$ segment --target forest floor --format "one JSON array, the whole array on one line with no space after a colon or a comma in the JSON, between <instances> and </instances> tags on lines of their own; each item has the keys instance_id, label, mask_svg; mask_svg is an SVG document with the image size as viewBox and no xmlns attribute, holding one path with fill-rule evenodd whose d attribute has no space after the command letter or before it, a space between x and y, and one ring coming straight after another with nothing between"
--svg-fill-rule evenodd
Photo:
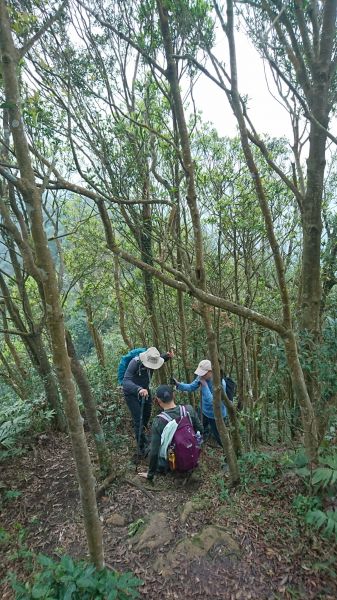
<instances>
[{"instance_id":1,"label":"forest floor","mask_svg":"<svg viewBox=\"0 0 337 600\"><path fill-rule=\"evenodd\" d=\"M141 597L149 600L221 598L225 600L316 599L337 600L337 547L310 531L295 513L292 504L294 498L303 491L301 482L273 458L273 469L264 467L264 482L246 474L242 486L228 493L228 475L222 470L222 451L206 443L200 468L189 481L169 476L157 478L153 487L139 477L131 460L133 445L130 438L129 445L119 448L113 458L120 474L99 499L99 508L104 534L105 559L108 566L119 571L131 571L142 579ZM21 579L27 578L27 564L30 560L27 549L57 557L65 553L82 558L86 558L86 546L78 491L69 439L66 435L48 433L40 436L34 446L24 455L7 461L1 472L1 488L12 491L1 504L0 548L1 552L0 581L10 569L16 571ZM0 600L14 599L8 583L1 581ZM285 449L279 449L280 458Z\"/></svg>"}]
</instances>

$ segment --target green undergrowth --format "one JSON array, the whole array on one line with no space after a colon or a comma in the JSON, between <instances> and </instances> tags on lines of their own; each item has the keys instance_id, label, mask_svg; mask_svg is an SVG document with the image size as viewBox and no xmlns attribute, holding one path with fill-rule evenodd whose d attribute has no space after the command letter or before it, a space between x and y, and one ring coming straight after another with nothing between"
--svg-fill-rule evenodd
<instances>
[{"instance_id":1,"label":"green undergrowth","mask_svg":"<svg viewBox=\"0 0 337 600\"><path fill-rule=\"evenodd\" d=\"M305 453L301 450L294 455L290 463L297 475L303 483L303 493L297 495L293 500L292 504L295 512L310 527L317 530L324 538L328 538L337 543L337 449L333 446L328 449L324 447L320 454L316 465L311 465Z\"/></svg>"},{"instance_id":2,"label":"green undergrowth","mask_svg":"<svg viewBox=\"0 0 337 600\"><path fill-rule=\"evenodd\" d=\"M35 400L25 401L18 399L13 400L11 396L1 398L0 409L0 462L4 461L15 456L19 456L25 452L27 447L32 444L32 438L49 428L54 417L54 411L46 408L44 398L41 396Z\"/></svg>"},{"instance_id":3,"label":"green undergrowth","mask_svg":"<svg viewBox=\"0 0 337 600\"><path fill-rule=\"evenodd\" d=\"M317 464L311 465L302 447L295 451L274 452L256 451L246 453L238 460L241 480L239 487L232 491L229 485L229 479L220 471L211 476L209 489L205 493L209 495L216 494L220 503L226 504L226 510L235 512L235 500L244 497L260 497L273 498L276 503L282 502L284 509L289 515L289 520L297 536L299 529L307 529L308 533L316 531L322 538L337 543L337 449L332 446L328 449L324 447L320 452ZM264 519L258 510L256 514L257 521L262 523Z\"/></svg>"},{"instance_id":4,"label":"green undergrowth","mask_svg":"<svg viewBox=\"0 0 337 600\"><path fill-rule=\"evenodd\" d=\"M0 550L6 557L6 561L8 573L1 583L8 582L12 588L15 600L132 600L139 597L139 587L144 583L130 572L119 573L105 567L98 571L95 566L83 560L77 560L62 552L55 558L42 554L37 554L27 545L27 536L29 530L17 521L10 531L0 528Z\"/></svg>"},{"instance_id":5,"label":"green undergrowth","mask_svg":"<svg viewBox=\"0 0 337 600\"><path fill-rule=\"evenodd\" d=\"M98 571L95 566L84 561L75 561L72 557L65 555L59 560L55 560L45 555L40 554L36 558L33 571L27 582L20 581L15 573L11 572L7 577L15 594L15 600L33 600L37 599L46 600L131 600L139 597L138 587L143 583L131 573L120 573L104 568Z\"/></svg>"}]
</instances>

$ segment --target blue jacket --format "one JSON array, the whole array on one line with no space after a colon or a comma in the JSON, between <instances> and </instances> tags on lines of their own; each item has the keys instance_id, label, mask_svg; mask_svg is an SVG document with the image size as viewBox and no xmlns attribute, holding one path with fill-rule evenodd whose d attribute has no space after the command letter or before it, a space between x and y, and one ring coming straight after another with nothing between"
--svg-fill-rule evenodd
<instances>
[{"instance_id":1,"label":"blue jacket","mask_svg":"<svg viewBox=\"0 0 337 600\"><path fill-rule=\"evenodd\" d=\"M177 390L185 392L195 392L200 386L201 390L202 408L202 412L207 418L215 419L213 408L213 381L211 380L206 381L207 385L205 386L201 385L199 375L194 381L189 384L183 383L179 383L177 386ZM227 417L227 409L223 403L221 405L221 410L223 417ZM226 393L226 383L224 379L222 379L222 386L225 393Z\"/></svg>"}]
</instances>

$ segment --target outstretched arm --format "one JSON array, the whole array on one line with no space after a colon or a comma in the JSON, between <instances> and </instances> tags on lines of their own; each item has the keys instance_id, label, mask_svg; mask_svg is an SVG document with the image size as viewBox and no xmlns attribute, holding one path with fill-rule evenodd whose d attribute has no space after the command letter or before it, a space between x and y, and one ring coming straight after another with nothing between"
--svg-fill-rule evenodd
<instances>
[{"instance_id":1,"label":"outstretched arm","mask_svg":"<svg viewBox=\"0 0 337 600\"><path fill-rule=\"evenodd\" d=\"M177 390L185 392L192 392L196 391L199 387L200 385L200 381L198 376L194 381L190 383L191 384L177 382L176 387Z\"/></svg>"}]
</instances>

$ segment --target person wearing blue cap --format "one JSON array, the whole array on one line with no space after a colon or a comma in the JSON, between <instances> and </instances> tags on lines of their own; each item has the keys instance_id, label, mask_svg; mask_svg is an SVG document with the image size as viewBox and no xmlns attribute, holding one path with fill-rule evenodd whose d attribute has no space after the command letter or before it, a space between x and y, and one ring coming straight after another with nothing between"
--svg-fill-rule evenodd
<instances>
[{"instance_id":1,"label":"person wearing blue cap","mask_svg":"<svg viewBox=\"0 0 337 600\"><path fill-rule=\"evenodd\" d=\"M175 394L173 386L165 384L161 384L156 390L155 399L162 410L169 416L170 420L175 420L181 418L181 409L183 408L185 413L189 416L195 433L198 431L203 434L203 427L195 411L191 405L180 406L175 404ZM144 477L152 481L156 472L167 472L169 469L167 460L159 458L161 444L162 434L168 421L162 418L160 414L154 420L152 426L151 444L149 462L149 468L147 472L139 473L139 476Z\"/></svg>"}]
</instances>

